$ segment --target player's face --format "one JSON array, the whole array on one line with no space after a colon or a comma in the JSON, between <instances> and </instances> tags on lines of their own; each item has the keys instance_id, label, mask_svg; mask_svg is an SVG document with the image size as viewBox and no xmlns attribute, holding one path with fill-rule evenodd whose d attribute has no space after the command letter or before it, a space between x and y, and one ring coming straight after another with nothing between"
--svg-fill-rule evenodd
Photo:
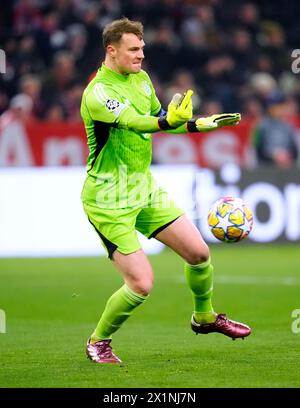
<instances>
[{"instance_id":1,"label":"player's face","mask_svg":"<svg viewBox=\"0 0 300 408\"><path fill-rule=\"evenodd\" d=\"M114 61L115 68L118 73L125 74L136 73L140 72L144 55L143 51L145 43L144 43L143 39L139 39L135 34L129 33L123 34L121 42L118 45L112 46L112 53L111 55Z\"/></svg>"}]
</instances>

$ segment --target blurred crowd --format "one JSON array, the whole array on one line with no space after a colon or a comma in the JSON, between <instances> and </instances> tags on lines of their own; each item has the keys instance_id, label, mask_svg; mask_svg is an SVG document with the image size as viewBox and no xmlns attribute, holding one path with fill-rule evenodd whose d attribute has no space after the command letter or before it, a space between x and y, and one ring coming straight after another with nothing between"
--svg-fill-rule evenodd
<instances>
[{"instance_id":1,"label":"blurred crowd","mask_svg":"<svg viewBox=\"0 0 300 408\"><path fill-rule=\"evenodd\" d=\"M256 119L261 119L272 100L280 93L284 100L284 113L285 117L298 115L300 104L300 76L292 72L292 50L299 47L300 29L299 21L300 3L296 1L271 0L255 0L243 2L236 0L34 0L16 0L2 3L0 13L0 48L6 52L6 73L0 75L0 114L22 102L32 117L38 120L55 121L59 120L80 121L79 106L83 90L91 76L99 66L104 56L101 38L102 28L112 20L123 16L143 21L145 29L145 56L144 67L151 76L159 98L165 107L174 92L191 88L195 91L193 99L196 114L209 115L218 112L241 112L246 116Z\"/></svg>"}]
</instances>

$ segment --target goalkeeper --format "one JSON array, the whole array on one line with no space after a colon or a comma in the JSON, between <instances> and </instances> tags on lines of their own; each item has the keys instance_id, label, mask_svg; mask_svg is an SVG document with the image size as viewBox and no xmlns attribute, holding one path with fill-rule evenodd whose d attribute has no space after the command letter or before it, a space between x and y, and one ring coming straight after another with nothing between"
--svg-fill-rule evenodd
<instances>
[{"instance_id":1,"label":"goalkeeper","mask_svg":"<svg viewBox=\"0 0 300 408\"><path fill-rule=\"evenodd\" d=\"M98 363L120 363L121 361L112 351L111 342L112 334L118 330L135 309L147 299L153 285L153 272L150 264L138 241L137 230L149 238L153 237L168 246L183 258L187 283L190 288L194 306L191 324L192 330L197 333L219 332L233 339L248 336L252 330L244 324L229 320L224 314L216 314L212 305L213 271L208 247L196 227L176 205L164 190L157 186L150 172L151 154L151 133L159 131L179 133L209 131L228 125L239 124L240 115L235 113L215 115L205 118L192 119L192 91L188 90L184 95L175 94L166 112L162 108L149 77L141 68L144 57L143 27L141 23L123 18L107 25L103 32L103 43L106 53L104 62L93 79L84 91L81 107L81 114L85 125L90 153L87 162L87 177L81 194L85 213L101 239L109 257L123 277L124 285L109 298L97 325L87 342L86 353L91 360Z\"/></svg>"}]
</instances>

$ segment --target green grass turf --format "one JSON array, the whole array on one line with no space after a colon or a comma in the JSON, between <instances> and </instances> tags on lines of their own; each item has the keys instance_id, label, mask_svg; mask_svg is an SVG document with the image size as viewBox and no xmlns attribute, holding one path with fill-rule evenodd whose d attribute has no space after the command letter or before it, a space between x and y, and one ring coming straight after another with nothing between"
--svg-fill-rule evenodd
<instances>
[{"instance_id":1,"label":"green grass turf","mask_svg":"<svg viewBox=\"0 0 300 408\"><path fill-rule=\"evenodd\" d=\"M101 388L122 387L197 387L300 387L299 352L300 334L294 334L291 329L292 319L291 314L294 309L300 309L299 246L245 246L237 244L212 247L212 253L215 269L214 307L218 312L227 312L232 319L245 322L253 327L253 333L248 339L233 341L221 334L195 335L189 327L192 306L190 293L184 282L181 259L167 249L162 255L150 257L155 272L156 280L155 287L150 297L114 336L114 350L125 362L121 365L96 365L85 358L85 342L97 322L108 296L121 285L122 280L109 261L103 258L51 259L0 259L0 309L5 310L7 322L7 334L0 334L0 387L97 387Z\"/></svg>"}]
</instances>

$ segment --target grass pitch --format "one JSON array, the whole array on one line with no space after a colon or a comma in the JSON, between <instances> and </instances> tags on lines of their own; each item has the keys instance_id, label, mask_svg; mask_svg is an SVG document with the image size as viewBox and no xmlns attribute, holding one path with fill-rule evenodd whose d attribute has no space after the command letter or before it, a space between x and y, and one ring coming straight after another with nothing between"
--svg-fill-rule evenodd
<instances>
[{"instance_id":1,"label":"grass pitch","mask_svg":"<svg viewBox=\"0 0 300 408\"><path fill-rule=\"evenodd\" d=\"M300 308L299 246L245 246L236 244L231 246L223 245L211 248L215 270L214 306L216 311L225 312L234 320L245 322L253 328L253 334L245 340L232 340L220 334L194 335L189 326L192 307L190 292L185 284L181 259L169 250L150 259L155 271L156 281L154 290L145 304L138 308L121 330L114 335L113 342L114 350L125 362L121 365L96 365L85 358L85 342L96 324L107 299L123 282L109 261L103 258L25 259L0 259L0 308L6 313L6 334L0 334L0 387L95 387L99 388L142 387L300 387L299 354L300 333L293 333L291 326L300 327L292 316L292 311Z\"/></svg>"}]
</instances>

